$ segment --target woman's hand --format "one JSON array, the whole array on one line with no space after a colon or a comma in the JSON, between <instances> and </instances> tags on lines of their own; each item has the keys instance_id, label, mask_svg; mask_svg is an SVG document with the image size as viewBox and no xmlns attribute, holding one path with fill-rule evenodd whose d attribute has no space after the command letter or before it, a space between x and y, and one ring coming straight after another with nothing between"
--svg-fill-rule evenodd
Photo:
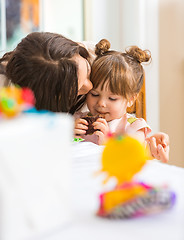
<instances>
[{"instance_id":1,"label":"woman's hand","mask_svg":"<svg viewBox=\"0 0 184 240\"><path fill-rule=\"evenodd\" d=\"M93 123L94 129L98 131L95 131L94 134L98 136L98 143L99 145L103 145L107 136L107 135L109 131L109 127L106 120L102 118L98 118L96 121L96 122Z\"/></svg>"},{"instance_id":2,"label":"woman's hand","mask_svg":"<svg viewBox=\"0 0 184 240\"><path fill-rule=\"evenodd\" d=\"M163 162L168 162L169 158L169 136L167 134L161 132L154 134L150 137L145 139L148 143L150 148L150 151L153 157Z\"/></svg>"},{"instance_id":3,"label":"woman's hand","mask_svg":"<svg viewBox=\"0 0 184 240\"><path fill-rule=\"evenodd\" d=\"M78 118L80 119L76 119L75 122L74 134L76 138L81 138L81 135L85 135L86 131L88 128L88 122L84 119Z\"/></svg>"}]
</instances>

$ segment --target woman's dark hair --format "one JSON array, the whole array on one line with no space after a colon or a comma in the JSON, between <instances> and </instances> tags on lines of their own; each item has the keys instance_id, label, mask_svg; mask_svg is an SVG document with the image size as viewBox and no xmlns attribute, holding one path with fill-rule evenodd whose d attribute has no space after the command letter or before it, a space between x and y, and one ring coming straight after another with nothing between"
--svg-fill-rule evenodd
<instances>
[{"instance_id":1,"label":"woman's dark hair","mask_svg":"<svg viewBox=\"0 0 184 240\"><path fill-rule=\"evenodd\" d=\"M11 80L12 83L20 86L21 87L28 87L34 92L36 101L36 108L49 110L55 112L68 112L73 114L81 105L84 101L84 97L78 96L78 67L76 63L72 58L74 55L79 54L87 60L89 56L87 50L75 42L61 35L47 32L33 32L25 37L10 54L6 54L0 61L7 61L6 70L6 77Z\"/></svg>"}]
</instances>

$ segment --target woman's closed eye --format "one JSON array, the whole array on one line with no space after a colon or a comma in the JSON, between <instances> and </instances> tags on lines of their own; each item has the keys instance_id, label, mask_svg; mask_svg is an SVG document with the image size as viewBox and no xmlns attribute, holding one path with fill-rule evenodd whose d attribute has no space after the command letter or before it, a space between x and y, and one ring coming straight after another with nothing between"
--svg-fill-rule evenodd
<instances>
[{"instance_id":1,"label":"woman's closed eye","mask_svg":"<svg viewBox=\"0 0 184 240\"><path fill-rule=\"evenodd\" d=\"M98 97L100 95L97 93L91 92L91 95L94 97Z\"/></svg>"}]
</instances>

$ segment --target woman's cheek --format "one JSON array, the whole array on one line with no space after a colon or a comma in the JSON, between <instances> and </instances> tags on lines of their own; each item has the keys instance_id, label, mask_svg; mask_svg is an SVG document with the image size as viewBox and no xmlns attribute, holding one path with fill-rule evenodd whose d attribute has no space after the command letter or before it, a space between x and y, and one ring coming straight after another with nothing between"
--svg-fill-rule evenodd
<instances>
[{"instance_id":1,"label":"woman's cheek","mask_svg":"<svg viewBox=\"0 0 184 240\"><path fill-rule=\"evenodd\" d=\"M78 92L78 95L83 95L88 93L93 87L92 83L88 78L81 87Z\"/></svg>"}]
</instances>

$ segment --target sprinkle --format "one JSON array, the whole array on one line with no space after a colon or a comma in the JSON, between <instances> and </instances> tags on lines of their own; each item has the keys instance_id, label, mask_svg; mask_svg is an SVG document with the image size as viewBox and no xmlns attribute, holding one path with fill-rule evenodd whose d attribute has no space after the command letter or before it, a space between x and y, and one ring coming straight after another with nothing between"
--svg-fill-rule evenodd
<instances>
[{"instance_id":1,"label":"sprinkle","mask_svg":"<svg viewBox=\"0 0 184 240\"><path fill-rule=\"evenodd\" d=\"M118 141L122 141L124 138L124 136L120 135L116 137L117 142Z\"/></svg>"},{"instance_id":2,"label":"sprinkle","mask_svg":"<svg viewBox=\"0 0 184 240\"><path fill-rule=\"evenodd\" d=\"M107 134L107 137L110 138L113 136L112 132L109 131Z\"/></svg>"}]
</instances>

